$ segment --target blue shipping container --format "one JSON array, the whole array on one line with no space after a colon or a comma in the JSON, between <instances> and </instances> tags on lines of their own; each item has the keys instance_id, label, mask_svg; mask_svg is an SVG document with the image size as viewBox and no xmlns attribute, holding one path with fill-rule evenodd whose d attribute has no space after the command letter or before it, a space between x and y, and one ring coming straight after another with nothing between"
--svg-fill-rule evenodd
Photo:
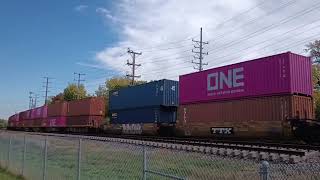
<instances>
[{"instance_id":1,"label":"blue shipping container","mask_svg":"<svg viewBox=\"0 0 320 180\"><path fill-rule=\"evenodd\" d=\"M123 88L119 90L110 92L109 97L109 110L115 110L126 109L143 107L152 106L172 106L177 107L179 103L178 102L179 97L178 96L179 88L178 81L169 80L163 79L164 80L155 81L139 85Z\"/></svg>"},{"instance_id":2,"label":"blue shipping container","mask_svg":"<svg viewBox=\"0 0 320 180\"><path fill-rule=\"evenodd\" d=\"M146 107L133 109L117 110L112 110L110 111L111 119L111 123L114 124L127 124L148 123L175 123L176 121L177 108L175 107L163 107L157 106L159 107Z\"/></svg>"}]
</instances>

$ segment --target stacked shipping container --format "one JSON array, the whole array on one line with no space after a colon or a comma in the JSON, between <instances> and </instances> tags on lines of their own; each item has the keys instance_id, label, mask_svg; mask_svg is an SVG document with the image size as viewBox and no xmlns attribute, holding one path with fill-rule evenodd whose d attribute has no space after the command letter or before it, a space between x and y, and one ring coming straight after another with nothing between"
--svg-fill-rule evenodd
<instances>
[{"instance_id":1,"label":"stacked shipping container","mask_svg":"<svg viewBox=\"0 0 320 180\"><path fill-rule=\"evenodd\" d=\"M58 130L57 128L63 129L70 130L70 128L98 128L102 123L105 113L105 102L104 98L98 97L93 97L69 102L58 102L28 110L21 112L18 114L10 117L10 125L14 128L30 128L34 130L39 130L39 128L44 128L47 130L53 131Z\"/></svg>"},{"instance_id":2,"label":"stacked shipping container","mask_svg":"<svg viewBox=\"0 0 320 180\"><path fill-rule=\"evenodd\" d=\"M47 118L47 107L46 105L44 106L38 107L31 110L31 114L32 124L34 127L41 127L43 123L42 124L43 120Z\"/></svg>"},{"instance_id":3,"label":"stacked shipping container","mask_svg":"<svg viewBox=\"0 0 320 180\"><path fill-rule=\"evenodd\" d=\"M66 120L68 103L66 102L56 102L58 103L50 104L48 106L48 118L44 121L42 126L45 127L49 127L53 128L58 127L66 127Z\"/></svg>"},{"instance_id":4,"label":"stacked shipping container","mask_svg":"<svg viewBox=\"0 0 320 180\"><path fill-rule=\"evenodd\" d=\"M122 126L122 131L125 133L140 133L148 127L152 129L153 128L160 126L163 124L174 124L176 121L176 112L178 104L178 82L170 80L162 79L164 80L155 81L143 84L120 89L116 91L110 92L109 97L109 110L111 117L111 123L113 124ZM158 129L149 130L151 129L147 130L151 132Z\"/></svg>"},{"instance_id":5,"label":"stacked shipping container","mask_svg":"<svg viewBox=\"0 0 320 180\"><path fill-rule=\"evenodd\" d=\"M267 136L290 135L290 131L289 126L286 120L289 118L305 118L309 119L313 118L312 105L312 101L311 62L309 58L289 52L285 53L212 69L200 72L180 76L180 103L177 127L182 134L196 136L233 136L242 137L255 135L256 136Z\"/></svg>"},{"instance_id":6,"label":"stacked shipping container","mask_svg":"<svg viewBox=\"0 0 320 180\"><path fill-rule=\"evenodd\" d=\"M103 123L103 119L105 114L105 102L104 98L100 97L93 97L89 98L72 101L68 103L67 114L66 125L69 127L83 127L98 128Z\"/></svg>"}]
</instances>

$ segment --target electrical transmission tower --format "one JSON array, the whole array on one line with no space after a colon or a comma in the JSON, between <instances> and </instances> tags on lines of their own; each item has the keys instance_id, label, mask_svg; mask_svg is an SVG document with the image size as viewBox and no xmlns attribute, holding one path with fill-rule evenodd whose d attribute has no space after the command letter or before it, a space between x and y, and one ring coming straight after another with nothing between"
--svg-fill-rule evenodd
<instances>
[{"instance_id":1,"label":"electrical transmission tower","mask_svg":"<svg viewBox=\"0 0 320 180\"><path fill-rule=\"evenodd\" d=\"M132 66L132 74L127 74L126 76L132 79L131 81L131 85L134 85L135 78L139 78L142 76L137 76L135 73L137 67L141 66L141 64L136 64L135 57L136 59L136 55L140 55L143 53L134 52L132 49L131 51L129 47L127 52L131 55L132 59L132 62L129 62L129 60L127 60L127 64L128 66Z\"/></svg>"},{"instance_id":2,"label":"electrical transmission tower","mask_svg":"<svg viewBox=\"0 0 320 180\"><path fill-rule=\"evenodd\" d=\"M31 109L33 105L33 97L32 96L33 92L30 91L29 94L29 109Z\"/></svg>"},{"instance_id":3,"label":"electrical transmission tower","mask_svg":"<svg viewBox=\"0 0 320 180\"><path fill-rule=\"evenodd\" d=\"M80 83L83 81L86 81L83 79L81 79L81 76L83 76L87 74L79 73L74 72L74 75L78 75L77 79L74 78L74 81L77 81L77 87L79 88L80 87Z\"/></svg>"},{"instance_id":4,"label":"electrical transmission tower","mask_svg":"<svg viewBox=\"0 0 320 180\"><path fill-rule=\"evenodd\" d=\"M45 104L47 104L48 98L48 92L50 92L49 89L50 88L49 85L51 82L48 80L52 79L48 77L44 77L45 81L42 83L44 83L43 87L45 88L45 97L44 95L45 99Z\"/></svg>"},{"instance_id":5,"label":"electrical transmission tower","mask_svg":"<svg viewBox=\"0 0 320 180\"><path fill-rule=\"evenodd\" d=\"M208 44L208 42L203 42L202 35L202 26L200 29L200 41L197 41L192 39L192 41L196 43L196 45L194 45L194 46L195 49L199 49L199 51L195 51L193 50L191 51L197 55L193 57L198 60L200 61L198 62L192 60L192 63L196 64L197 66L198 64L198 67L194 67L196 70L201 71L203 70L203 66L206 65L208 65L208 63L203 63L203 55L208 55L208 52L204 53L203 50L203 45Z\"/></svg>"},{"instance_id":6,"label":"electrical transmission tower","mask_svg":"<svg viewBox=\"0 0 320 180\"><path fill-rule=\"evenodd\" d=\"M38 94L34 94L34 99L33 108L36 108L37 106L37 101L39 97L39 95Z\"/></svg>"}]
</instances>

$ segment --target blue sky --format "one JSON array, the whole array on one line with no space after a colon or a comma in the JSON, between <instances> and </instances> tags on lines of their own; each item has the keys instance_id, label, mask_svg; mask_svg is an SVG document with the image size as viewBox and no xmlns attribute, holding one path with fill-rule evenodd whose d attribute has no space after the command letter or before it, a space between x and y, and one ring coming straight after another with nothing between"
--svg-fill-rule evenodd
<instances>
[{"instance_id":1,"label":"blue sky","mask_svg":"<svg viewBox=\"0 0 320 180\"><path fill-rule=\"evenodd\" d=\"M0 118L5 118L14 111L19 111L28 107L28 91L35 91L42 97L42 76L47 76L55 78L52 81L51 95L63 89L67 83L73 81L73 72L79 72L86 73L85 79L89 81L96 78L101 77L107 72L82 66L75 64L78 62L86 62L91 60L95 52L100 50L107 46L111 46L117 39L117 33L107 24L103 18L96 13L95 8L102 6L107 7L113 6L109 2L100 0L87 2L74 0L70 1L60 0L55 1L47 0L33 0L27 1L12 0L8 1L2 1L0 7L0 79L1 85L0 92ZM88 7L81 10L76 8L85 3ZM39 103L43 103L43 98L41 98ZM96 87L88 87L92 89Z\"/></svg>"},{"instance_id":2,"label":"blue sky","mask_svg":"<svg viewBox=\"0 0 320 180\"><path fill-rule=\"evenodd\" d=\"M304 49L306 44L319 38L320 26L319 0L298 1L286 0L213 0L181 1L169 0L78 0L7 0L0 3L0 111L0 118L5 118L14 113L28 108L28 92L33 91L43 96L42 77L48 76L53 78L49 95L54 95L63 90L69 82L73 82L74 72L86 73L85 80L85 86L91 94L107 78L117 75L124 75L130 71L129 67L125 65L127 60L131 58L126 52L128 48L143 54L137 57L137 63L142 65L137 69L136 74L141 76L141 80L178 79L179 75L196 71L191 61L194 60L192 51L194 44L191 39L199 40L199 29L203 26L203 40L209 42L204 48L204 52L209 52L204 58L204 62L209 64L203 68L207 69L288 51L306 55ZM40 102L44 102L43 97Z\"/></svg>"}]
</instances>

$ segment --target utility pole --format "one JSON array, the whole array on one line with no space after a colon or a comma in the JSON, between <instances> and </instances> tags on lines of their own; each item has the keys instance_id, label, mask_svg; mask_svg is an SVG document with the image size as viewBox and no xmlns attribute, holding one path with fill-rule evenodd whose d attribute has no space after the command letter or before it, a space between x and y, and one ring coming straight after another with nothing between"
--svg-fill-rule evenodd
<instances>
[{"instance_id":1,"label":"utility pole","mask_svg":"<svg viewBox=\"0 0 320 180\"><path fill-rule=\"evenodd\" d=\"M39 95L38 94L34 94L34 101L33 108L36 108L37 106L37 101L39 97Z\"/></svg>"},{"instance_id":2,"label":"utility pole","mask_svg":"<svg viewBox=\"0 0 320 180\"><path fill-rule=\"evenodd\" d=\"M49 84L52 82L49 82L49 79L52 79L48 77L44 77L45 81L46 82L42 82L46 85L42 86L45 88L45 97L44 95L45 99L45 106L47 104L48 96L48 92L50 92L49 89Z\"/></svg>"},{"instance_id":3,"label":"utility pole","mask_svg":"<svg viewBox=\"0 0 320 180\"><path fill-rule=\"evenodd\" d=\"M32 96L33 92L30 91L29 94L29 109L33 108L32 107L33 101L33 97Z\"/></svg>"},{"instance_id":4,"label":"utility pole","mask_svg":"<svg viewBox=\"0 0 320 180\"><path fill-rule=\"evenodd\" d=\"M208 44L208 42L203 42L202 35L202 26L200 29L200 41L197 41L192 39L192 41L196 43L197 45L198 46L194 45L195 50L196 49L199 49L199 51L195 51L193 50L191 51L199 56L194 56L195 59L199 59L199 62L198 62L193 61L191 62L195 64L199 66L197 67L193 67L196 69L200 71L202 71L204 65L208 65L208 63L203 63L203 55L208 55L208 52L204 53L203 52L203 46L204 44Z\"/></svg>"},{"instance_id":5,"label":"utility pole","mask_svg":"<svg viewBox=\"0 0 320 180\"><path fill-rule=\"evenodd\" d=\"M82 81L86 81L83 79L81 79L81 76L83 76L87 74L79 73L74 72L74 75L78 75L78 79L76 80L74 77L74 81L77 81L77 86L79 89L80 86L80 82Z\"/></svg>"},{"instance_id":6,"label":"utility pole","mask_svg":"<svg viewBox=\"0 0 320 180\"><path fill-rule=\"evenodd\" d=\"M135 74L136 68L137 67L141 66L141 64L136 64L135 59L137 54L138 55L142 55L142 53L134 52L132 49L131 51L129 47L127 52L131 55L132 58L132 62L129 62L129 60L127 60L127 64L128 66L132 66L132 74L127 74L126 76L132 79L131 81L131 85L134 85L135 78L139 78L142 76L138 76Z\"/></svg>"}]
</instances>

